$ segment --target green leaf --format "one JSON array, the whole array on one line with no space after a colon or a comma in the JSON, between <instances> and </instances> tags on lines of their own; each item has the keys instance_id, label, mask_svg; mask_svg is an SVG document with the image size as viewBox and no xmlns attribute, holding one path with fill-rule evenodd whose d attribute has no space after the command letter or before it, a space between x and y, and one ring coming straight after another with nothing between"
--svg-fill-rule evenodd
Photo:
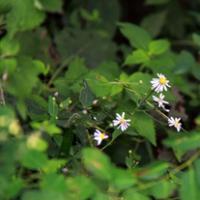
<instances>
[{"instance_id":1,"label":"green leaf","mask_svg":"<svg viewBox=\"0 0 200 200\"><path fill-rule=\"evenodd\" d=\"M95 176L100 179L105 180L110 180L112 177L112 166L108 157L100 151L96 149L86 148L84 148L82 154L83 155L82 157L84 165L88 171L92 173Z\"/></svg>"},{"instance_id":2,"label":"green leaf","mask_svg":"<svg viewBox=\"0 0 200 200\"><path fill-rule=\"evenodd\" d=\"M124 170L125 169L114 168L112 171L113 175L113 179L111 181L114 186L115 187L119 190L127 189L128 188L132 186L136 183L136 179L132 172Z\"/></svg>"},{"instance_id":3,"label":"green leaf","mask_svg":"<svg viewBox=\"0 0 200 200\"><path fill-rule=\"evenodd\" d=\"M123 195L124 199L125 200L134 200L132 199L137 200L149 200L149 198L142 193L138 193L138 192L132 189L128 189L130 190L125 191Z\"/></svg>"},{"instance_id":4,"label":"green leaf","mask_svg":"<svg viewBox=\"0 0 200 200\"><path fill-rule=\"evenodd\" d=\"M156 145L156 134L155 129L154 122L151 117L146 114L143 112L136 112L133 117L132 122L132 126L137 130L138 134L144 137L149 140L152 144Z\"/></svg>"},{"instance_id":5,"label":"green leaf","mask_svg":"<svg viewBox=\"0 0 200 200\"><path fill-rule=\"evenodd\" d=\"M94 96L89 87L86 81L84 81L83 84L83 88L80 93L79 98L80 101L84 107L88 107L91 106L94 99Z\"/></svg>"},{"instance_id":6,"label":"green leaf","mask_svg":"<svg viewBox=\"0 0 200 200\"><path fill-rule=\"evenodd\" d=\"M51 173L53 174L48 174L44 175L40 184L41 188L42 189L46 191L46 192L51 191L52 191L56 192L61 193L66 191L66 186L65 177L63 175L57 174ZM52 184L49 184L50 183Z\"/></svg>"},{"instance_id":7,"label":"green leaf","mask_svg":"<svg viewBox=\"0 0 200 200\"><path fill-rule=\"evenodd\" d=\"M167 12L165 11L160 11L162 12L158 11L160 12L154 12L151 14L150 14L143 18L141 25L145 30L146 30L154 37L158 36L162 30L162 29L165 24L166 16L167 16ZM156 24L155 22L156 20ZM156 1L157 3L157 0Z\"/></svg>"},{"instance_id":8,"label":"green leaf","mask_svg":"<svg viewBox=\"0 0 200 200\"><path fill-rule=\"evenodd\" d=\"M149 180L156 179L164 175L167 171L169 167L169 164L165 162L160 161L156 161L152 163L147 166L144 167L137 170L137 175L143 180Z\"/></svg>"},{"instance_id":9,"label":"green leaf","mask_svg":"<svg viewBox=\"0 0 200 200\"><path fill-rule=\"evenodd\" d=\"M181 200L190 200L188 199L195 200L199 200L200 196L199 187L197 185L197 181L195 172L193 168L191 167L189 170L182 175L181 182L180 191L179 189Z\"/></svg>"},{"instance_id":10,"label":"green leaf","mask_svg":"<svg viewBox=\"0 0 200 200\"><path fill-rule=\"evenodd\" d=\"M187 152L187 151L195 149L199 147L200 147L200 133L198 132L192 132L188 133L185 134L183 132L181 135L177 135L177 134L170 137L164 141L164 143L167 147L171 147L175 153L178 158L179 158Z\"/></svg>"},{"instance_id":11,"label":"green leaf","mask_svg":"<svg viewBox=\"0 0 200 200\"><path fill-rule=\"evenodd\" d=\"M181 51L181 52L177 58L176 62L175 73L181 75L179 74L183 74L187 72L192 69L195 65L195 63L196 65L195 60L192 54L187 51Z\"/></svg>"},{"instance_id":12,"label":"green leaf","mask_svg":"<svg viewBox=\"0 0 200 200\"><path fill-rule=\"evenodd\" d=\"M147 95L151 86L150 83L150 82L152 78L149 74L147 74L139 72L136 72L129 76L128 80L130 83L130 87L132 91L129 92L131 97L136 103Z\"/></svg>"},{"instance_id":13,"label":"green leaf","mask_svg":"<svg viewBox=\"0 0 200 200\"><path fill-rule=\"evenodd\" d=\"M194 43L200 47L200 35L195 33L192 34L192 39Z\"/></svg>"},{"instance_id":14,"label":"green leaf","mask_svg":"<svg viewBox=\"0 0 200 200\"><path fill-rule=\"evenodd\" d=\"M41 62L37 62L36 60L32 60L31 58L27 57L20 57L17 61L17 67L15 71L9 78L8 84L8 88L7 88L9 92L17 97L21 98L21 99L29 96L32 90L39 82L39 80L38 75L44 72L44 68L42 67L41 66ZM20 90L20 94L19 92Z\"/></svg>"},{"instance_id":15,"label":"green leaf","mask_svg":"<svg viewBox=\"0 0 200 200\"><path fill-rule=\"evenodd\" d=\"M24 151L20 159L21 160L21 164L25 167L29 168L30 169L40 169L46 165L48 160L46 155L42 152L34 150L24 150Z\"/></svg>"},{"instance_id":16,"label":"green leaf","mask_svg":"<svg viewBox=\"0 0 200 200\"><path fill-rule=\"evenodd\" d=\"M145 50L139 49L134 51L126 58L126 59L124 64L127 65L139 64L143 64L147 62L149 60L149 56L148 56L147 52L143 51Z\"/></svg>"},{"instance_id":17,"label":"green leaf","mask_svg":"<svg viewBox=\"0 0 200 200\"><path fill-rule=\"evenodd\" d=\"M17 66L17 62L16 59L12 58L8 58L4 59L1 59L0 62L0 74L4 75L2 74L7 73L9 75L15 72Z\"/></svg>"},{"instance_id":18,"label":"green leaf","mask_svg":"<svg viewBox=\"0 0 200 200\"><path fill-rule=\"evenodd\" d=\"M45 17L45 14L41 11L36 8L34 4L34 0L25 0L27 1L22 0L14 1L12 0L11 3L11 7L12 7L8 14L6 16L6 23L8 31L9 36L11 36L12 37L16 32L21 31L29 30L34 28L42 23Z\"/></svg>"},{"instance_id":19,"label":"green leaf","mask_svg":"<svg viewBox=\"0 0 200 200\"><path fill-rule=\"evenodd\" d=\"M146 50L148 49L148 46L151 40L151 37L148 32L147 32L143 29L140 27L133 24L125 23L119 23L120 30L125 37L129 40L132 46L136 48L140 48Z\"/></svg>"},{"instance_id":20,"label":"green leaf","mask_svg":"<svg viewBox=\"0 0 200 200\"><path fill-rule=\"evenodd\" d=\"M112 96L113 96L121 92L123 88L123 86L119 84L113 84L113 83L108 81L105 77L100 74L96 73L93 71L91 71L86 78L87 82L88 82L89 86L92 91L97 97Z\"/></svg>"},{"instance_id":21,"label":"green leaf","mask_svg":"<svg viewBox=\"0 0 200 200\"><path fill-rule=\"evenodd\" d=\"M41 169L46 173L56 173L66 162L66 160L56 159L50 159L52 160L48 160L48 161L44 167Z\"/></svg>"},{"instance_id":22,"label":"green leaf","mask_svg":"<svg viewBox=\"0 0 200 200\"><path fill-rule=\"evenodd\" d=\"M147 192L148 194L153 196L157 199L166 199L166 198L171 196L173 192L174 188L175 190L175 185L172 181L166 180L162 180L164 181L157 181L159 182L152 187L148 189L147 188Z\"/></svg>"},{"instance_id":23,"label":"green leaf","mask_svg":"<svg viewBox=\"0 0 200 200\"><path fill-rule=\"evenodd\" d=\"M159 55L164 53L168 50L170 45L168 41L167 40L163 40L159 39L161 40L157 40L150 42L149 47L149 54L152 55Z\"/></svg>"},{"instance_id":24,"label":"green leaf","mask_svg":"<svg viewBox=\"0 0 200 200\"><path fill-rule=\"evenodd\" d=\"M19 47L19 42L17 40L11 39L8 37L3 37L5 38L1 39L0 44L0 54L3 54L0 56L5 57L7 57L16 55L19 51L20 45Z\"/></svg>"},{"instance_id":25,"label":"green leaf","mask_svg":"<svg viewBox=\"0 0 200 200\"><path fill-rule=\"evenodd\" d=\"M35 0L35 6L39 9L51 12L61 12L62 10L63 1L61 0Z\"/></svg>"},{"instance_id":26,"label":"green leaf","mask_svg":"<svg viewBox=\"0 0 200 200\"><path fill-rule=\"evenodd\" d=\"M71 177L66 180L68 191L69 189L69 194L70 194L68 199L78 199L82 200L91 199L91 196L96 192L96 188L92 181L87 177L85 176L77 176L73 178Z\"/></svg>"}]
</instances>

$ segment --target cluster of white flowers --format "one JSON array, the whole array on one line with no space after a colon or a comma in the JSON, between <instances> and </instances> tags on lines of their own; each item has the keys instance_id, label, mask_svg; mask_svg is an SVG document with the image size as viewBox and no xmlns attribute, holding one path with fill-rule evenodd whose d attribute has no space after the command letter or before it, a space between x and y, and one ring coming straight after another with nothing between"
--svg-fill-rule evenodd
<instances>
[{"instance_id":1,"label":"cluster of white flowers","mask_svg":"<svg viewBox=\"0 0 200 200\"><path fill-rule=\"evenodd\" d=\"M153 100L157 103L158 107L163 109L164 111L169 112L169 110L165 108L166 107L164 106L169 104L169 102L165 100L165 95L162 94L162 92L166 91L171 87L169 83L169 80L162 74L157 74L158 77L151 80L152 88L156 93L160 93L159 94L158 96L152 96ZM111 125L117 127L117 129L120 129L123 133L130 125L131 120L129 119L125 119L125 112L121 112L123 113L121 115L117 113L116 112L116 117ZM103 140L107 139L109 136L104 132L106 131L101 131L97 129L96 129L94 133L94 140L98 141L97 142L97 146L101 144ZM181 118L178 118L168 117L168 123L169 127L170 127L174 126L178 132L181 130L181 126L182 126L181 122Z\"/></svg>"},{"instance_id":2,"label":"cluster of white flowers","mask_svg":"<svg viewBox=\"0 0 200 200\"><path fill-rule=\"evenodd\" d=\"M113 120L113 126L116 126L119 130L120 128L123 133L130 125L131 120L129 119L125 119L125 111L124 113L123 111L121 115L117 113L116 114L116 118L117 119ZM101 132L101 131L96 129L94 133L94 140L98 141L97 142L97 145L100 145L103 140L108 138L108 135L105 133Z\"/></svg>"},{"instance_id":3,"label":"cluster of white flowers","mask_svg":"<svg viewBox=\"0 0 200 200\"><path fill-rule=\"evenodd\" d=\"M165 108L165 104L169 104L170 103L163 99L166 97L162 94L163 91L167 91L167 89L171 87L169 84L169 80L162 74L157 74L158 78L153 78L151 82L152 86L152 91L153 89L156 93L160 93L158 97L156 96L152 96L153 100L159 105L157 106L168 112L169 112L169 110ZM168 124L170 127L173 126L177 129L178 133L181 129L181 127L182 125L180 121L181 121L181 118L177 118L169 117L168 120Z\"/></svg>"}]
</instances>

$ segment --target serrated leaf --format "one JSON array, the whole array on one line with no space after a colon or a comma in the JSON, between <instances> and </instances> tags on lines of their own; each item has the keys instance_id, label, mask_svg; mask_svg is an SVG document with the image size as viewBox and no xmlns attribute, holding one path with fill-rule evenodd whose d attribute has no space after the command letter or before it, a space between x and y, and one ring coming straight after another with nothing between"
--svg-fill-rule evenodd
<instances>
[{"instance_id":1,"label":"serrated leaf","mask_svg":"<svg viewBox=\"0 0 200 200\"><path fill-rule=\"evenodd\" d=\"M147 32L142 28L136 25L128 23L119 23L120 30L125 37L129 40L132 46L136 48L140 48L146 50L148 49L148 46L151 40L151 37L148 32Z\"/></svg>"}]
</instances>

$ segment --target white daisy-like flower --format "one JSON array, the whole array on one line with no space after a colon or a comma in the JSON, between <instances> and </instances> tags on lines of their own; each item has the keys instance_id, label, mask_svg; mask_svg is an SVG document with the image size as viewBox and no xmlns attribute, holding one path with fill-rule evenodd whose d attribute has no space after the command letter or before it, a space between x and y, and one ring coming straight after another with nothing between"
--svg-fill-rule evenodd
<instances>
[{"instance_id":1,"label":"white daisy-like flower","mask_svg":"<svg viewBox=\"0 0 200 200\"><path fill-rule=\"evenodd\" d=\"M98 141L97 142L97 146L100 145L103 140L108 138L108 135L96 129L94 133L94 140Z\"/></svg>"},{"instance_id":2,"label":"white daisy-like flower","mask_svg":"<svg viewBox=\"0 0 200 200\"><path fill-rule=\"evenodd\" d=\"M163 90L167 91L167 87L171 87L169 84L169 80L167 80L167 78L162 74L157 74L158 78L153 78L151 82L152 86L152 90L153 90L158 93L163 91Z\"/></svg>"},{"instance_id":3,"label":"white daisy-like flower","mask_svg":"<svg viewBox=\"0 0 200 200\"><path fill-rule=\"evenodd\" d=\"M122 115L119 115L117 112L116 117L116 118L117 119L113 120L113 125L115 126L119 126L117 127L121 129L121 131L125 131L128 127L129 125L130 127L130 123L128 123L132 120L128 119L125 119L125 112L123 112Z\"/></svg>"},{"instance_id":4,"label":"white daisy-like flower","mask_svg":"<svg viewBox=\"0 0 200 200\"><path fill-rule=\"evenodd\" d=\"M168 123L169 127L175 126L174 127L177 129L178 133L181 129L182 123L180 122L181 118L175 118L171 117L169 118L168 119Z\"/></svg>"},{"instance_id":5,"label":"white daisy-like flower","mask_svg":"<svg viewBox=\"0 0 200 200\"><path fill-rule=\"evenodd\" d=\"M169 110L165 108L165 104L169 104L170 103L164 100L165 97L161 92L158 97L156 96L152 96L153 100L159 105L157 106L163 109L167 112L169 112Z\"/></svg>"}]
</instances>

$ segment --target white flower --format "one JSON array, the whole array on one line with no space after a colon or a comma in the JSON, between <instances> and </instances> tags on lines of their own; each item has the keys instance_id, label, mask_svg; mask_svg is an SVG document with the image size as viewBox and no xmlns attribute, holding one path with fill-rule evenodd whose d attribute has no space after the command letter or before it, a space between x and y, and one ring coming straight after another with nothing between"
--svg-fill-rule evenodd
<instances>
[{"instance_id":1,"label":"white flower","mask_svg":"<svg viewBox=\"0 0 200 200\"><path fill-rule=\"evenodd\" d=\"M132 120L123 118L125 117L125 113L123 111L122 115L117 114L119 113L116 114L116 118L117 119L113 120L113 125L115 126L119 126L117 127L121 129L121 131L125 131L128 127L130 124L128 123Z\"/></svg>"},{"instance_id":2,"label":"white flower","mask_svg":"<svg viewBox=\"0 0 200 200\"><path fill-rule=\"evenodd\" d=\"M158 78L153 78L151 82L152 86L152 89L156 91L154 92L158 92L157 93L164 91L163 90L167 91L167 87L171 87L169 84L169 80L167 80L167 78L162 74L157 74Z\"/></svg>"},{"instance_id":3,"label":"white flower","mask_svg":"<svg viewBox=\"0 0 200 200\"><path fill-rule=\"evenodd\" d=\"M97 141L97 145L100 145L103 140L109 138L107 137L109 136L104 133L96 129L94 133L94 141L95 139Z\"/></svg>"},{"instance_id":4,"label":"white flower","mask_svg":"<svg viewBox=\"0 0 200 200\"><path fill-rule=\"evenodd\" d=\"M180 123L181 118L175 118L172 117L168 118L168 123L169 127L173 126L177 129L178 133L181 129L181 125L182 127L181 121Z\"/></svg>"},{"instance_id":5,"label":"white flower","mask_svg":"<svg viewBox=\"0 0 200 200\"><path fill-rule=\"evenodd\" d=\"M153 96L152 97L154 101L158 103L158 107L162 108L166 111L169 112L169 110L165 108L165 104L169 104L170 103L164 100L165 96L161 93L160 93L159 97Z\"/></svg>"}]
</instances>

